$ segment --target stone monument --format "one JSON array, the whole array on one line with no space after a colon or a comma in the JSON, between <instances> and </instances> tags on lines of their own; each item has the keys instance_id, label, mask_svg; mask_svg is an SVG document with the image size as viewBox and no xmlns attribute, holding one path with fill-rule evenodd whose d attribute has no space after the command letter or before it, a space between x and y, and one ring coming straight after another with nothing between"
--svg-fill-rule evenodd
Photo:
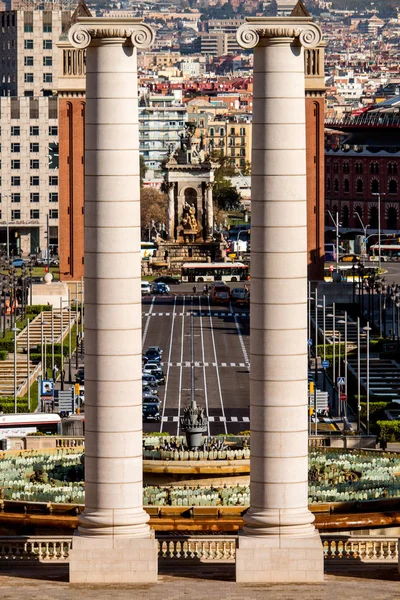
<instances>
[{"instance_id":1,"label":"stone monument","mask_svg":"<svg viewBox=\"0 0 400 600\"><path fill-rule=\"evenodd\" d=\"M138 18L85 18L78 19L68 32L69 41L76 48L86 48L86 87L87 91L85 145L85 509L79 517L79 528L74 538L70 558L70 582L75 583L147 583L157 581L157 544L147 522L149 517L143 508L142 469L141 279L140 266L140 196L137 67L137 49L150 46L154 37L153 30Z\"/></svg>"},{"instance_id":2,"label":"stone monument","mask_svg":"<svg viewBox=\"0 0 400 600\"><path fill-rule=\"evenodd\" d=\"M156 259L158 263L167 255L168 261L165 266L180 268L181 264L193 260L204 261L212 261L221 260L224 254L224 249L219 241L214 239L214 220L213 197L214 171L217 166L206 151L202 139L199 145L192 142L192 128L187 125L185 133L181 135L180 146L177 150L172 147L165 168L165 184L168 194L168 209L167 240L160 243Z\"/></svg>"},{"instance_id":3,"label":"stone monument","mask_svg":"<svg viewBox=\"0 0 400 600\"><path fill-rule=\"evenodd\" d=\"M320 537L313 524L314 518L308 508L308 425L307 402L307 237L304 48L315 48L321 40L321 31L307 15L284 18L248 18L237 32L238 43L245 48L254 48L253 143L252 151L251 338L250 426L251 434L250 507L244 516L245 525L239 536L236 564L237 582L317 582L323 580L323 552Z\"/></svg>"}]
</instances>

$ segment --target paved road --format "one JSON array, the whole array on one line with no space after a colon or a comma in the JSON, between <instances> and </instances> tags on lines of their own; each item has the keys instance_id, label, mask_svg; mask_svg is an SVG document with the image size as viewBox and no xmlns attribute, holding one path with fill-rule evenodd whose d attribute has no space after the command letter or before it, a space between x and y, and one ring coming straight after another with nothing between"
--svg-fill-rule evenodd
<instances>
[{"instance_id":1,"label":"paved road","mask_svg":"<svg viewBox=\"0 0 400 600\"><path fill-rule=\"evenodd\" d=\"M157 345L163 348L163 366L166 377L165 386L160 386L160 398L162 402L162 420L160 424L152 423L144 423L144 430L148 432L160 429L174 435L179 434L179 417L183 408L189 404L192 397L204 408L209 419L209 432L211 436L220 433L236 433L249 429L249 312L245 309L228 306L213 306L206 296L179 293L174 290L175 294L167 297L149 297L143 299L143 350L152 345Z\"/></svg>"}]
</instances>

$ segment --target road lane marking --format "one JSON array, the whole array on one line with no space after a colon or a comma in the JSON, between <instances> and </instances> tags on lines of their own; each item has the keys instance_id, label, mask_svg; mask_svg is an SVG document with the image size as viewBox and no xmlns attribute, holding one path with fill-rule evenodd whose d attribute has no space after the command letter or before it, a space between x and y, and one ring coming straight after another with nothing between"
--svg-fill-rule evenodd
<instances>
[{"instance_id":1,"label":"road lane marking","mask_svg":"<svg viewBox=\"0 0 400 600\"><path fill-rule=\"evenodd\" d=\"M225 418L225 415L222 394L221 385L219 372L217 358L214 333L212 319L211 314L209 318L210 320L210 326L213 348L214 354L216 361L215 365L217 378L218 388L221 405L222 414ZM211 313L210 299L208 296L208 304L209 312ZM228 433L226 421L224 423L225 433Z\"/></svg>"},{"instance_id":2,"label":"road lane marking","mask_svg":"<svg viewBox=\"0 0 400 600\"><path fill-rule=\"evenodd\" d=\"M200 321L200 332L201 342L203 366L204 392L205 400L205 404L207 420L207 424L208 436L210 436L209 410L208 402L207 385L206 372L204 359L205 359L204 335L203 331L203 327L201 307L201 298L199 297ZM200 361L196 365L200 366Z\"/></svg>"},{"instance_id":3,"label":"road lane marking","mask_svg":"<svg viewBox=\"0 0 400 600\"><path fill-rule=\"evenodd\" d=\"M162 432L164 419L165 409L167 399L167 395L169 379L169 375L170 367L172 366L171 359L172 347L173 335L175 319L176 301L176 296L174 299L174 303L172 317L171 331L169 349L168 361L166 377L165 383L164 394L164 399L162 412L162 416L160 428L160 432Z\"/></svg>"},{"instance_id":4,"label":"road lane marking","mask_svg":"<svg viewBox=\"0 0 400 600\"><path fill-rule=\"evenodd\" d=\"M238 314L234 313L234 319L237 332L239 338L239 342L241 347L245 363L250 369L250 363L246 347L245 346L242 334L240 328L238 320L237 315Z\"/></svg>"},{"instance_id":5,"label":"road lane marking","mask_svg":"<svg viewBox=\"0 0 400 600\"><path fill-rule=\"evenodd\" d=\"M151 314L153 310L154 306L155 297L153 297L150 309L148 314L147 319L143 333L142 344L142 351L144 348L145 342L148 330L151 317Z\"/></svg>"},{"instance_id":6,"label":"road lane marking","mask_svg":"<svg viewBox=\"0 0 400 600\"><path fill-rule=\"evenodd\" d=\"M181 337L181 341L180 374L179 380L178 401L178 409L177 430L177 434L179 437L180 421L179 419L180 415L182 396L182 389L183 367L183 361L184 339L184 324L185 318L184 320L185 310L185 296L183 296L182 319Z\"/></svg>"}]
</instances>

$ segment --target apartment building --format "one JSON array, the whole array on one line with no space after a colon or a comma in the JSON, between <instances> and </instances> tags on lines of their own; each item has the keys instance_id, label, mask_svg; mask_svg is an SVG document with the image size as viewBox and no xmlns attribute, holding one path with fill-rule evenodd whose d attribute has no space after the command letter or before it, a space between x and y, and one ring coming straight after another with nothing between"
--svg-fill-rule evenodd
<instances>
[{"instance_id":1,"label":"apartment building","mask_svg":"<svg viewBox=\"0 0 400 600\"><path fill-rule=\"evenodd\" d=\"M66 11L34 10L15 10L0 13L1 24L0 31L0 48L1 52L0 69L0 96L26 96L30 97L45 96L51 96L57 85L57 81L59 54L55 45L61 34L63 27L67 25L70 19L70 13Z\"/></svg>"},{"instance_id":2,"label":"apartment building","mask_svg":"<svg viewBox=\"0 0 400 600\"><path fill-rule=\"evenodd\" d=\"M0 97L0 104L0 175L0 246L5 249L8 227L10 240L10 249L15 253L36 253L47 247L47 225L49 225L49 240L54 250L58 245L58 121L57 99L53 97Z\"/></svg>"},{"instance_id":3,"label":"apartment building","mask_svg":"<svg viewBox=\"0 0 400 600\"><path fill-rule=\"evenodd\" d=\"M160 95L143 92L140 97L139 102L139 129L140 151L144 159L148 171L147 175L153 178L158 176L162 179L161 167L163 162L167 157L171 149L175 149L178 145L180 141L180 134L184 132L185 126L187 119L187 108L182 104L180 99L173 95Z\"/></svg>"}]
</instances>

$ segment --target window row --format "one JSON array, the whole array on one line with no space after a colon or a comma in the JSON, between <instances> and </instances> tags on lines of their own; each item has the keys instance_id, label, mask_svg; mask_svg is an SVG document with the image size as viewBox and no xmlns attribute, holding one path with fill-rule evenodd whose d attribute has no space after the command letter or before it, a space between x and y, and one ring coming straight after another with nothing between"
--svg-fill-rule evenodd
<instances>
[{"instance_id":1,"label":"window row","mask_svg":"<svg viewBox=\"0 0 400 600\"><path fill-rule=\"evenodd\" d=\"M37 203L41 202L40 201L40 194L37 192L31 192L30 195L30 202ZM19 193L12 193L11 196L11 202L14 203L21 203L21 194ZM57 203L58 201L58 193L56 192L50 192L48 198L49 198L49 202L53 203Z\"/></svg>"},{"instance_id":2,"label":"window row","mask_svg":"<svg viewBox=\"0 0 400 600\"><path fill-rule=\"evenodd\" d=\"M387 163L387 173L391 175L398 175L398 167L397 163ZM380 174L380 166L378 162L371 162L369 165L369 172L372 174ZM356 162L354 168L356 174L362 174L364 171L364 166L362 162ZM342 166L342 170L345 175L350 173L350 162L343 162ZM339 173L339 165L336 161L333 165L333 173Z\"/></svg>"},{"instance_id":3,"label":"window row","mask_svg":"<svg viewBox=\"0 0 400 600\"><path fill-rule=\"evenodd\" d=\"M34 64L34 57L32 56L25 56L24 59L24 66L33 66ZM43 66L52 66L53 62L52 61L52 56L46 56L44 57L43 58Z\"/></svg>"},{"instance_id":4,"label":"window row","mask_svg":"<svg viewBox=\"0 0 400 600\"><path fill-rule=\"evenodd\" d=\"M34 48L34 40L32 39L25 39L24 42L24 49L31 50L35 49ZM51 50L52 48L52 40L43 40L43 45L42 45L44 50Z\"/></svg>"},{"instance_id":5,"label":"window row","mask_svg":"<svg viewBox=\"0 0 400 600\"><path fill-rule=\"evenodd\" d=\"M20 176L12 176L11 179L11 186L20 186L21 184L21 180ZM38 186L40 185L39 176L31 176L30 179L30 185L33 186ZM49 176L49 186L57 186L58 184L58 176Z\"/></svg>"},{"instance_id":6,"label":"window row","mask_svg":"<svg viewBox=\"0 0 400 600\"><path fill-rule=\"evenodd\" d=\"M27 83L34 83L34 74L32 73L24 73L24 82ZM53 79L52 73L43 73L43 83L52 83Z\"/></svg>"},{"instance_id":7,"label":"window row","mask_svg":"<svg viewBox=\"0 0 400 600\"><path fill-rule=\"evenodd\" d=\"M16 221L21 220L21 210L17 209L13 209L15 210L11 210L11 221ZM39 219L40 217L40 211L37 209L31 209L30 212L30 219ZM49 218L52 219L58 219L58 210L51 209L50 211L49 209ZM2 211L0 211L0 218L2 218Z\"/></svg>"},{"instance_id":8,"label":"window row","mask_svg":"<svg viewBox=\"0 0 400 600\"><path fill-rule=\"evenodd\" d=\"M50 24L43 24L43 26L42 31L45 33L51 33L52 31L52 25ZM25 24L24 27L24 32L27 33L33 33L33 24Z\"/></svg>"},{"instance_id":9,"label":"window row","mask_svg":"<svg viewBox=\"0 0 400 600\"><path fill-rule=\"evenodd\" d=\"M11 136L20 136L21 132L21 127L19 126L11 126ZM58 127L56 126L49 126L48 128L48 132L49 136L57 136L58 134ZM30 126L30 136L38 136L40 131L38 126ZM0 130L0 135L1 133L1 128Z\"/></svg>"},{"instance_id":10,"label":"window row","mask_svg":"<svg viewBox=\"0 0 400 600\"><path fill-rule=\"evenodd\" d=\"M398 194L398 184L396 180L390 180L387 185L387 192L390 194ZM380 192L380 184L379 180L375 179L371 181L370 190L372 194ZM357 179L355 185L355 189L356 193L364 193L364 183L362 179ZM350 183L349 179L343 179L343 193L350 193ZM333 182L333 192L339 192L340 190L339 179L335 178ZM331 186L331 179L327 177L326 184L327 193L330 193L332 191Z\"/></svg>"}]
</instances>

